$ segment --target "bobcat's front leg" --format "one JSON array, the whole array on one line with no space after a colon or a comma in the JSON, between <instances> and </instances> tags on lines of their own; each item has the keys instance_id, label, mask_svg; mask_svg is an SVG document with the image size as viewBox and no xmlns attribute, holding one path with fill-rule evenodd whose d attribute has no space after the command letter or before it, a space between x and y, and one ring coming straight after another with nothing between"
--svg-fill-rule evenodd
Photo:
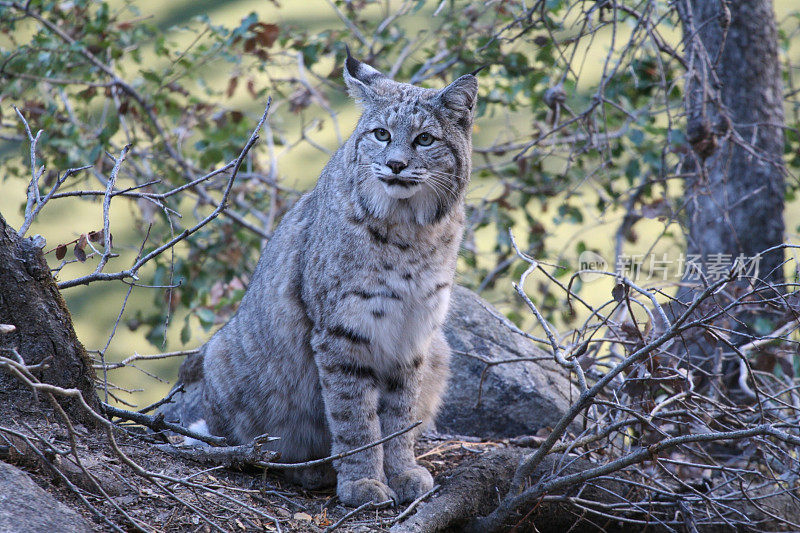
<instances>
[{"instance_id":1,"label":"bobcat's front leg","mask_svg":"<svg viewBox=\"0 0 800 533\"><path fill-rule=\"evenodd\" d=\"M416 422L421 413L417 406L421 391L421 371L424 364L424 357L418 356L412 360L411 368L404 368L384 378L383 389L379 405L379 414L383 435L386 436L409 426ZM397 494L398 499L403 503L412 501L432 488L433 482L431 474L423 467L415 463L414 444L420 428L416 428L384 443L384 469L387 476L389 485Z\"/></svg>"},{"instance_id":2,"label":"bobcat's front leg","mask_svg":"<svg viewBox=\"0 0 800 533\"><path fill-rule=\"evenodd\" d=\"M333 455L360 447L380 439L381 429L377 414L378 400L378 379L373 369L359 364L349 355L355 350L364 349L365 340L354 333L349 335L343 330L327 331L314 338L315 357L320 377L327 419L332 437L332 451ZM334 466L337 472L337 495L345 505L358 506L368 502L381 502L391 499L396 500L398 495L387 485L383 469L383 449L380 444L366 450L335 461Z\"/></svg>"}]
</instances>

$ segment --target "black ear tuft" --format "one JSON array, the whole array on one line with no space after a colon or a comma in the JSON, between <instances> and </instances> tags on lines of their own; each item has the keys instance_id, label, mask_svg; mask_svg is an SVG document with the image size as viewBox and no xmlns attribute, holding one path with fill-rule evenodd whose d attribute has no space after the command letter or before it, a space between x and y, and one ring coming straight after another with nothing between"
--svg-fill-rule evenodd
<instances>
[{"instance_id":1,"label":"black ear tuft","mask_svg":"<svg viewBox=\"0 0 800 533\"><path fill-rule=\"evenodd\" d=\"M489 67L491 65L486 64L476 69L470 73L473 76L477 76L483 70Z\"/></svg>"},{"instance_id":2,"label":"black ear tuft","mask_svg":"<svg viewBox=\"0 0 800 533\"><path fill-rule=\"evenodd\" d=\"M370 66L354 58L350 53L349 47L346 46L347 55L345 61L345 67L343 70L344 80L352 97L359 102L364 103L374 100L380 92L380 85L379 81L387 79L382 73Z\"/></svg>"},{"instance_id":3,"label":"black ear tuft","mask_svg":"<svg viewBox=\"0 0 800 533\"><path fill-rule=\"evenodd\" d=\"M353 77L357 77L357 73L359 65L359 61L352 57L350 50L348 45L345 45L346 50L346 54L345 67L348 71L349 74Z\"/></svg>"}]
</instances>

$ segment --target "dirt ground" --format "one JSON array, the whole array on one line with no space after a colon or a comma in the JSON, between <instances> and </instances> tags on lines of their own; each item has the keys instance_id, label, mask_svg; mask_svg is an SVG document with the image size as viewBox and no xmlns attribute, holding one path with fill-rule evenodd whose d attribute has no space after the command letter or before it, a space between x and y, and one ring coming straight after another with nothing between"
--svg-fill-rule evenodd
<instances>
[{"instance_id":1,"label":"dirt ground","mask_svg":"<svg viewBox=\"0 0 800 533\"><path fill-rule=\"evenodd\" d=\"M414 509L407 505L377 509L367 507L354 512L339 503L334 490L307 491L284 480L279 472L266 472L256 467L221 467L170 455L157 447L165 439L141 432L140 427L124 426L115 435L119 450L140 468L133 466L115 452L104 429L73 424L74 449L84 468L78 466L71 451L72 442L68 428L43 402L23 410L13 402L0 405L0 459L21 468L42 488L79 513L98 531L115 530L115 525L122 531L266 531L307 532L341 531L345 532L386 531L397 521L413 514ZM418 460L439 479L463 462L504 443L427 434L417 444Z\"/></svg>"}]
</instances>

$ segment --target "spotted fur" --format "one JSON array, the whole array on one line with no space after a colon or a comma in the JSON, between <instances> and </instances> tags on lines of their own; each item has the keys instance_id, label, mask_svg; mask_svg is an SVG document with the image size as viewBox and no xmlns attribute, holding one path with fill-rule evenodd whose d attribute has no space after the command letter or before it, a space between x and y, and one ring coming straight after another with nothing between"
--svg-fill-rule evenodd
<instances>
[{"instance_id":1,"label":"spotted fur","mask_svg":"<svg viewBox=\"0 0 800 533\"><path fill-rule=\"evenodd\" d=\"M433 420L448 376L449 348L442 334L464 222L463 200L470 173L471 131L478 83L473 75L462 76L443 90L427 89L393 81L372 68L348 56L344 76L348 90L364 109L354 133L325 166L315 188L301 199L283 219L263 253L237 314L201 349L204 388L203 415L209 431L239 444L265 433L282 438L272 445L286 462L302 461L354 449L422 420ZM412 432L335 462L338 496L348 506L391 498L410 501L432 487L432 476L414 461L413 445L416 433ZM312 486L329 481L332 473L319 469L300 473L300 481Z\"/></svg>"}]
</instances>

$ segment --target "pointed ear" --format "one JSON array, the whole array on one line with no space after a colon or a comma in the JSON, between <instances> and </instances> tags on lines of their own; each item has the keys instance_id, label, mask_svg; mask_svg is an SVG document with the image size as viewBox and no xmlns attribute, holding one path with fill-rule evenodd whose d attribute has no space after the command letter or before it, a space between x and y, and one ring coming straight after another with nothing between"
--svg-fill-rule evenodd
<instances>
[{"instance_id":1,"label":"pointed ear","mask_svg":"<svg viewBox=\"0 0 800 533\"><path fill-rule=\"evenodd\" d=\"M368 102L374 100L377 94L376 82L386 78L382 73L368 65L359 61L351 56L348 46L343 75L350 95L358 102Z\"/></svg>"},{"instance_id":2,"label":"pointed ear","mask_svg":"<svg viewBox=\"0 0 800 533\"><path fill-rule=\"evenodd\" d=\"M460 77L439 92L438 97L441 103L447 108L457 112L471 112L474 108L477 98L478 83L476 77L472 74L468 74Z\"/></svg>"}]
</instances>

